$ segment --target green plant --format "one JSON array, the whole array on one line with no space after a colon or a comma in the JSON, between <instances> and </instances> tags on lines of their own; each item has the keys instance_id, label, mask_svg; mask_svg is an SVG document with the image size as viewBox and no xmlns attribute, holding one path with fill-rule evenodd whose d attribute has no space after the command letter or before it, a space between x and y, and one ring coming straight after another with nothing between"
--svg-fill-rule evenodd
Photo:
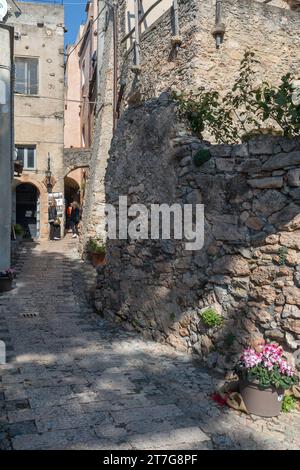
<instances>
[{"instance_id":1,"label":"green plant","mask_svg":"<svg viewBox=\"0 0 300 470\"><path fill-rule=\"evenodd\" d=\"M90 253L103 254L103 256L106 252L106 249L105 244L104 244L102 239L100 238L91 238L88 242L86 247L88 252Z\"/></svg>"},{"instance_id":2,"label":"green plant","mask_svg":"<svg viewBox=\"0 0 300 470\"><path fill-rule=\"evenodd\" d=\"M277 253L279 257L279 265L284 265L286 264L286 260L288 251L288 248L284 246L283 246L278 249Z\"/></svg>"},{"instance_id":3,"label":"green plant","mask_svg":"<svg viewBox=\"0 0 300 470\"><path fill-rule=\"evenodd\" d=\"M15 224L14 226L14 230L16 235L23 235L24 233L23 227L19 224Z\"/></svg>"},{"instance_id":4,"label":"green plant","mask_svg":"<svg viewBox=\"0 0 300 470\"><path fill-rule=\"evenodd\" d=\"M282 402L282 411L287 413L288 412L294 411L296 408L296 399L291 395L285 395Z\"/></svg>"},{"instance_id":5,"label":"green plant","mask_svg":"<svg viewBox=\"0 0 300 470\"><path fill-rule=\"evenodd\" d=\"M216 327L220 327L223 323L223 318L214 308L210 307L202 311L201 316L202 320L205 325L210 328Z\"/></svg>"},{"instance_id":6,"label":"green plant","mask_svg":"<svg viewBox=\"0 0 300 470\"><path fill-rule=\"evenodd\" d=\"M196 90L178 94L174 92L173 97L177 104L180 113L189 123L191 130L202 138L205 130L212 134L218 143L235 143L252 134L253 129L258 129L259 133L264 133L266 129L262 129L262 123L266 124L268 132L279 129L281 134L291 137L300 135L300 101L299 94L300 82L296 82L293 76L289 73L283 76L278 86L274 86L266 82L256 85L255 67L259 62L255 59L254 52L246 51L240 65L239 75L230 91L223 97L215 90L207 91L203 86Z\"/></svg>"},{"instance_id":7,"label":"green plant","mask_svg":"<svg viewBox=\"0 0 300 470\"><path fill-rule=\"evenodd\" d=\"M201 149L193 156L194 164L198 167L199 167L209 160L210 160L211 156L210 151L207 149Z\"/></svg>"}]
</instances>

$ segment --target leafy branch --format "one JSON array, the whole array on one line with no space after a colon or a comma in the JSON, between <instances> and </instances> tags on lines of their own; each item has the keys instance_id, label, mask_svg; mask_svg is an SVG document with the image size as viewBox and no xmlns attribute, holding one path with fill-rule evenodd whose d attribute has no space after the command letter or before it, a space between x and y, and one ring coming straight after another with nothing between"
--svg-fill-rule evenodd
<instances>
[{"instance_id":1,"label":"leafy branch","mask_svg":"<svg viewBox=\"0 0 300 470\"><path fill-rule=\"evenodd\" d=\"M255 129L262 131L262 123L266 123L273 129L280 129L280 133L285 136L291 137L300 135L300 102L298 89L298 99L295 90L295 80L290 73L283 76L280 83L277 87L264 82L259 86L255 86L255 65L259 63L256 59L254 53L250 51L246 51L240 65L239 75L230 91L223 97L215 90L207 91L203 86L194 91L179 94L174 92L173 99L177 102L180 114L189 122L191 130L202 138L205 130L212 134L218 143L235 143Z\"/></svg>"}]
</instances>

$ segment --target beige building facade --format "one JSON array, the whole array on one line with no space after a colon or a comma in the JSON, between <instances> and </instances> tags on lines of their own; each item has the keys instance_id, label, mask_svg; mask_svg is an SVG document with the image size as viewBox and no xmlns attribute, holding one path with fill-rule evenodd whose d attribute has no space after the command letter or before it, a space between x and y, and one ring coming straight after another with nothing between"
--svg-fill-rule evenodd
<instances>
[{"instance_id":1,"label":"beige building facade","mask_svg":"<svg viewBox=\"0 0 300 470\"><path fill-rule=\"evenodd\" d=\"M64 188L63 149L64 133L64 10L62 5L18 2L21 12L20 16L12 15L7 22L14 27L15 97L14 121L16 156L23 164L23 174L14 180L13 187L13 221L21 225L27 236L34 239L47 238L49 233L48 214L48 201L52 194L56 197L63 220ZM46 174L50 162L52 188L47 187Z\"/></svg>"}]
</instances>

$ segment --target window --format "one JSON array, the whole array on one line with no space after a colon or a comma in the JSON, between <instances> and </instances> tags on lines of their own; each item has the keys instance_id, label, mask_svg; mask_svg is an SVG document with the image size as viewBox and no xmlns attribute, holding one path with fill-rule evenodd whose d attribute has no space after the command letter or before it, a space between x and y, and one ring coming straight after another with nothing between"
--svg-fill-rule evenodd
<instances>
[{"instance_id":1,"label":"window","mask_svg":"<svg viewBox=\"0 0 300 470\"><path fill-rule=\"evenodd\" d=\"M26 58L16 57L15 60L16 77L15 84L15 92L24 94L33 95L38 95L38 58Z\"/></svg>"},{"instance_id":2,"label":"window","mask_svg":"<svg viewBox=\"0 0 300 470\"><path fill-rule=\"evenodd\" d=\"M36 148L33 146L27 146L29 147L22 146L18 146L16 147L17 153L17 160L22 162L23 164L23 168L29 170L34 170L36 167Z\"/></svg>"}]
</instances>

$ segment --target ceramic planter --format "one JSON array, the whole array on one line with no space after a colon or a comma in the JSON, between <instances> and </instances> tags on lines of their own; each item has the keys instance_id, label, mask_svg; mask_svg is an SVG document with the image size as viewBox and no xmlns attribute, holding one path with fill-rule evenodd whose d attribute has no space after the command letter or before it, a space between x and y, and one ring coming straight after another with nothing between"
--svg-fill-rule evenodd
<instances>
[{"instance_id":1,"label":"ceramic planter","mask_svg":"<svg viewBox=\"0 0 300 470\"><path fill-rule=\"evenodd\" d=\"M266 417L271 417L278 416L281 411L282 402L284 391L276 389L275 387L265 388L260 387L258 384L251 382L240 380L239 384L240 392L246 407L249 413L257 416Z\"/></svg>"},{"instance_id":2,"label":"ceramic planter","mask_svg":"<svg viewBox=\"0 0 300 470\"><path fill-rule=\"evenodd\" d=\"M0 277L0 292L4 292L12 290L12 285L13 279L9 277Z\"/></svg>"},{"instance_id":3,"label":"ceramic planter","mask_svg":"<svg viewBox=\"0 0 300 470\"><path fill-rule=\"evenodd\" d=\"M105 263L105 254L95 253L91 253L91 260L94 267L98 267L98 266L106 264Z\"/></svg>"}]
</instances>

